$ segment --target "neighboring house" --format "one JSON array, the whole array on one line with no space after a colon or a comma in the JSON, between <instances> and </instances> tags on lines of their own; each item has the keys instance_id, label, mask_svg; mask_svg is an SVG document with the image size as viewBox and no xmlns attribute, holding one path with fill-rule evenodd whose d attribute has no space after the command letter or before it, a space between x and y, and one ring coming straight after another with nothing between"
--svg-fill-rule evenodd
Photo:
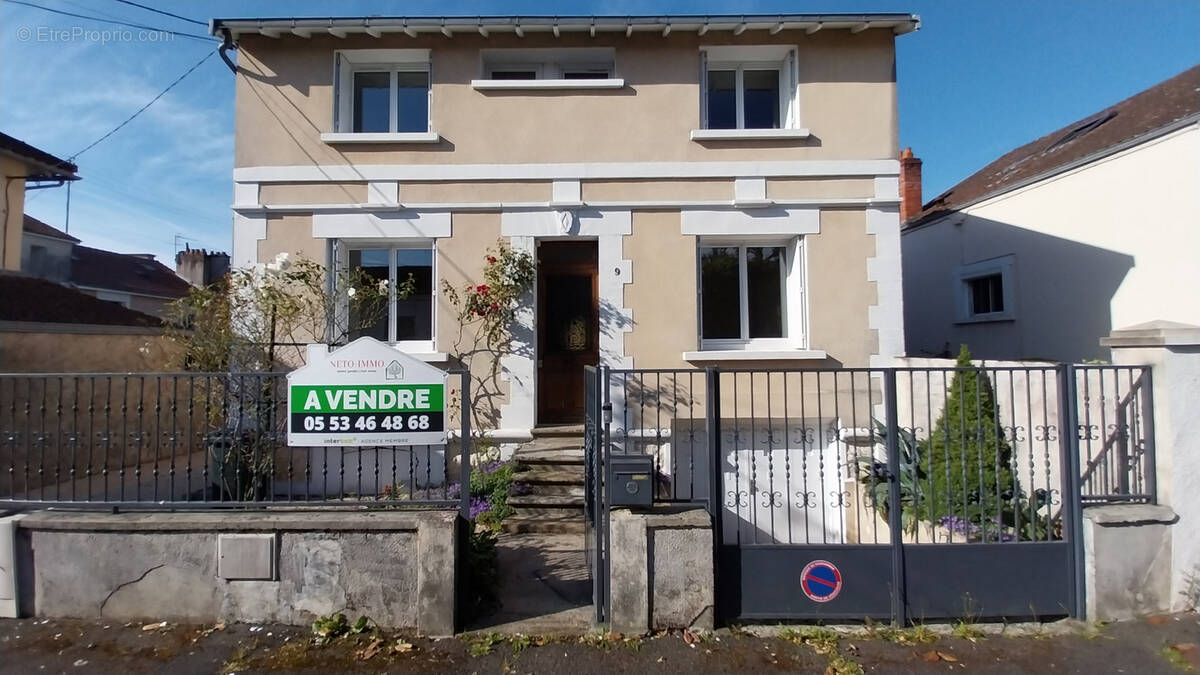
<instances>
[{"instance_id":1,"label":"neighboring house","mask_svg":"<svg viewBox=\"0 0 1200 675\"><path fill-rule=\"evenodd\" d=\"M12 271L0 271L0 372L126 372L163 369L171 364L179 349L164 336L160 320L155 317L107 302L62 284Z\"/></svg>"},{"instance_id":2,"label":"neighboring house","mask_svg":"<svg viewBox=\"0 0 1200 675\"><path fill-rule=\"evenodd\" d=\"M77 239L30 216L25 216L23 251L21 258L21 270L29 275L66 284L94 297L161 318L167 304L187 294L190 284L149 254L123 254L82 246Z\"/></svg>"},{"instance_id":3,"label":"neighboring house","mask_svg":"<svg viewBox=\"0 0 1200 675\"><path fill-rule=\"evenodd\" d=\"M928 203L902 230L907 351L910 356L952 354L965 342L975 357L993 359L1045 359L1071 361L1109 357L1098 341L1113 329L1160 320L1200 325L1200 266L1195 263L1200 246L1200 69L1199 65L1104 110L1008 153Z\"/></svg>"},{"instance_id":4,"label":"neighboring house","mask_svg":"<svg viewBox=\"0 0 1200 675\"><path fill-rule=\"evenodd\" d=\"M583 365L596 362L616 368L886 366L904 350L899 238L895 36L917 30L920 20L910 14L744 16L379 18L215 20L212 32L237 44L234 265L244 267L296 252L333 265L379 266L386 276L415 275L417 295L394 305L376 332L407 352L446 368L458 326L437 280L459 286L479 279L485 251L499 239L536 257L540 277L514 331L518 345L501 361L507 385L495 436L519 438L536 425L582 419Z\"/></svg>"},{"instance_id":5,"label":"neighboring house","mask_svg":"<svg viewBox=\"0 0 1200 675\"><path fill-rule=\"evenodd\" d=\"M0 202L0 270L21 270L23 257L22 238L25 192L29 190L61 186L68 180L78 180L76 165L61 159L0 132L0 170L4 184Z\"/></svg>"}]
</instances>

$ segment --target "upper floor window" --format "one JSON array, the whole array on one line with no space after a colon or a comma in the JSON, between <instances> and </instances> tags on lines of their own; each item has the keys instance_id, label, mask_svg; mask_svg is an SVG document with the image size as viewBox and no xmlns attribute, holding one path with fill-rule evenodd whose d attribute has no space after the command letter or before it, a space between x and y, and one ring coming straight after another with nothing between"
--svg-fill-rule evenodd
<instances>
[{"instance_id":1,"label":"upper floor window","mask_svg":"<svg viewBox=\"0 0 1200 675\"><path fill-rule=\"evenodd\" d=\"M796 53L792 46L722 46L702 48L703 69L701 87L701 121L703 130L787 130L800 131L798 118ZM709 138L702 134L697 138ZM802 136L806 134L788 134Z\"/></svg>"},{"instance_id":2,"label":"upper floor window","mask_svg":"<svg viewBox=\"0 0 1200 675\"><path fill-rule=\"evenodd\" d=\"M355 135L382 140L437 140L426 138L431 130L430 111L431 92L429 50L417 49L373 50L344 50L336 53L334 134L326 140L343 141L357 140Z\"/></svg>"},{"instance_id":3,"label":"upper floor window","mask_svg":"<svg viewBox=\"0 0 1200 675\"><path fill-rule=\"evenodd\" d=\"M484 90L556 89L599 89L624 87L624 80L615 77L614 52L612 48L587 48L496 49L481 50L482 78L471 82L474 88Z\"/></svg>"}]
</instances>

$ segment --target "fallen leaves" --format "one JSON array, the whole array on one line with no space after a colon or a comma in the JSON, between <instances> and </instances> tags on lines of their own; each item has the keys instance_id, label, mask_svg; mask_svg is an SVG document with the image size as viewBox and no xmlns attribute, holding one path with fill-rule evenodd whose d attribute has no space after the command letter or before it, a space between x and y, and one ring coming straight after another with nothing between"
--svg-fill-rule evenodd
<instances>
[{"instance_id":1,"label":"fallen leaves","mask_svg":"<svg viewBox=\"0 0 1200 675\"><path fill-rule=\"evenodd\" d=\"M922 656L923 660L930 663L934 663L942 661L953 663L959 662L959 659L955 656L946 652L938 650L930 650L923 653Z\"/></svg>"},{"instance_id":2,"label":"fallen leaves","mask_svg":"<svg viewBox=\"0 0 1200 675\"><path fill-rule=\"evenodd\" d=\"M393 652L401 654L412 652L415 648L412 643L406 642L401 640L396 643L393 647Z\"/></svg>"},{"instance_id":3,"label":"fallen leaves","mask_svg":"<svg viewBox=\"0 0 1200 675\"><path fill-rule=\"evenodd\" d=\"M165 629L168 627L168 623L165 621L142 625L141 630L144 631L148 631L161 629Z\"/></svg>"},{"instance_id":4,"label":"fallen leaves","mask_svg":"<svg viewBox=\"0 0 1200 675\"><path fill-rule=\"evenodd\" d=\"M1171 645L1171 649L1178 653L1192 668L1200 668L1200 646L1193 642L1186 642Z\"/></svg>"},{"instance_id":5,"label":"fallen leaves","mask_svg":"<svg viewBox=\"0 0 1200 675\"><path fill-rule=\"evenodd\" d=\"M355 654L356 658L363 660L369 660L380 652L383 642L381 638L375 637L364 649L356 651Z\"/></svg>"}]
</instances>

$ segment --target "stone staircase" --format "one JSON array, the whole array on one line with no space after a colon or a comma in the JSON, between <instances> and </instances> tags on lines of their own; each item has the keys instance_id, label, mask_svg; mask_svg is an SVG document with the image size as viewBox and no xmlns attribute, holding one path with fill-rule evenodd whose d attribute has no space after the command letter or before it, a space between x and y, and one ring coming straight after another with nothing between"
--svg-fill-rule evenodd
<instances>
[{"instance_id":1,"label":"stone staircase","mask_svg":"<svg viewBox=\"0 0 1200 675\"><path fill-rule=\"evenodd\" d=\"M515 475L516 480L532 487L528 495L509 497L509 504L515 509L515 515L505 520L502 526L504 532L516 533L582 534L585 530L584 511L584 472L583 429L581 425L538 428L533 431L534 440L523 445L515 452L514 459L527 469Z\"/></svg>"}]
</instances>

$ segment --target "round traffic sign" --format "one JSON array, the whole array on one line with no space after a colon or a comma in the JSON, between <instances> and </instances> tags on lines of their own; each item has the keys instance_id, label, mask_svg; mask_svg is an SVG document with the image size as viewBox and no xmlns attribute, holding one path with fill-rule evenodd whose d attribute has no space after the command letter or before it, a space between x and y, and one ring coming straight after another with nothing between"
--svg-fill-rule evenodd
<instances>
[{"instance_id":1,"label":"round traffic sign","mask_svg":"<svg viewBox=\"0 0 1200 675\"><path fill-rule=\"evenodd\" d=\"M836 566L826 560L814 560L804 567L801 576L801 586L804 593L810 600L821 603L828 602L837 597L842 588L842 576Z\"/></svg>"}]
</instances>

